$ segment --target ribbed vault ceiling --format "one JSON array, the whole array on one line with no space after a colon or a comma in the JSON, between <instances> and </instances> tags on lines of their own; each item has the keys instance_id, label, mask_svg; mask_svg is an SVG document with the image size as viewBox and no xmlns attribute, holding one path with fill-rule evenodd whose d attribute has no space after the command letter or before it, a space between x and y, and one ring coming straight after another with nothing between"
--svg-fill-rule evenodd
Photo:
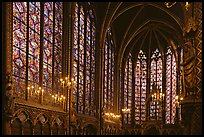
<instances>
[{"instance_id":1,"label":"ribbed vault ceiling","mask_svg":"<svg viewBox=\"0 0 204 137\"><path fill-rule=\"evenodd\" d=\"M152 50L156 49L154 48L159 48L162 52L170 44L170 40L177 44L181 44L182 40L182 29L184 22L184 14L182 6L183 3L179 2L173 7L168 9L162 2L152 2L154 3L148 2L96 2L94 6L96 7L97 19L102 24L98 24L101 32L101 37L105 37L105 35L109 26L112 26L112 30L114 35L114 40L116 47L116 51L118 55L118 63L120 64L122 60L125 60L130 52L136 55L141 48L143 51Z\"/></svg>"}]
</instances>

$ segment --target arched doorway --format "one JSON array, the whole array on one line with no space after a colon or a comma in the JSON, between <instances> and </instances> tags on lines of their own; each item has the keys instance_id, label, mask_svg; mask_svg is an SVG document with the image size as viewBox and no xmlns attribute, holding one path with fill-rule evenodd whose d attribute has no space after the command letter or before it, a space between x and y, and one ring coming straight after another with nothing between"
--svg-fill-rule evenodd
<instances>
[{"instance_id":1,"label":"arched doorway","mask_svg":"<svg viewBox=\"0 0 204 137\"><path fill-rule=\"evenodd\" d=\"M144 133L144 135L160 135L160 133L158 129L154 126L151 126L151 127L147 129Z\"/></svg>"},{"instance_id":2,"label":"arched doorway","mask_svg":"<svg viewBox=\"0 0 204 137\"><path fill-rule=\"evenodd\" d=\"M97 129L94 125L90 124L89 124L85 127L86 129L86 134L89 135L96 135L97 133Z\"/></svg>"}]
</instances>

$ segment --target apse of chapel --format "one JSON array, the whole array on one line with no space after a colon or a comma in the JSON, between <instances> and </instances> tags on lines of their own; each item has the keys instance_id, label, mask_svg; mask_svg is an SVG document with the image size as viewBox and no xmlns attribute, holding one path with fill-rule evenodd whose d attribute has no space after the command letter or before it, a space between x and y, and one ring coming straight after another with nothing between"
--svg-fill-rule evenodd
<instances>
[{"instance_id":1,"label":"apse of chapel","mask_svg":"<svg viewBox=\"0 0 204 137\"><path fill-rule=\"evenodd\" d=\"M171 45L168 39L172 39L176 44L182 45L182 29L184 25L184 8L182 8L182 3L177 4L171 9L166 8L164 4L157 2L153 3L149 2L110 2L105 5L101 3L94 3L98 10L103 8L105 12L101 13L98 11L96 11L98 20L100 19L103 22L98 26L98 30L103 33L100 34L101 47L103 47L105 40L105 36L108 29L111 25L113 33L115 37L114 39L116 48L116 54L118 54L117 60L117 64L123 65L120 63L125 61L123 59L127 57L132 48L136 45L137 49L141 49L140 41L138 40L140 32L143 30L148 31L142 28L147 24L152 24L148 22L153 22L158 29L154 30L152 34L156 33L158 35L156 39L156 43L161 51L163 48L163 42L161 42L160 37L166 37L162 39L168 42L166 42L170 47ZM168 34L171 38L165 36L167 35L162 33L170 33ZM148 16L147 19L144 19L144 16ZM141 39L145 37L142 35ZM139 44L136 42L135 41L139 41ZM162 50L162 54L164 54ZM161 19L164 18L166 19Z\"/></svg>"}]
</instances>

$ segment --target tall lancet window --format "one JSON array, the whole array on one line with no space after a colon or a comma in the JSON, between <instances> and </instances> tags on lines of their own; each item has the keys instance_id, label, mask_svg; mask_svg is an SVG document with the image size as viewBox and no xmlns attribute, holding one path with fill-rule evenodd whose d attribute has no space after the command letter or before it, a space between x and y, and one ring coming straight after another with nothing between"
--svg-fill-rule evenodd
<instances>
[{"instance_id":1,"label":"tall lancet window","mask_svg":"<svg viewBox=\"0 0 204 137\"><path fill-rule=\"evenodd\" d=\"M169 47L167 51L166 55L167 53L166 64L166 123L169 124L174 124L175 120L176 112L176 106L175 102L176 96L176 85L177 81L176 76L177 75L176 70L176 64L175 57L170 48Z\"/></svg>"},{"instance_id":2,"label":"tall lancet window","mask_svg":"<svg viewBox=\"0 0 204 137\"><path fill-rule=\"evenodd\" d=\"M62 69L61 57L62 55L61 49L62 47L62 2L47 2L43 3L39 2L13 2L13 64L14 86L14 96L21 98L25 98L27 92L27 97L35 100L39 102L39 94L30 88L37 90L41 85L44 91L43 96L44 103L51 104L46 101L51 100L51 94L59 91L58 83L56 81L60 76ZM40 68L40 64L43 64L42 68ZM42 79L42 85L39 83ZM41 72L42 78L40 75Z\"/></svg>"},{"instance_id":3,"label":"tall lancet window","mask_svg":"<svg viewBox=\"0 0 204 137\"><path fill-rule=\"evenodd\" d=\"M103 107L105 112L112 112L113 110L113 106L114 88L114 56L114 47L112 37L111 27L110 29L109 27L106 37L104 51L104 79L103 96Z\"/></svg>"},{"instance_id":4,"label":"tall lancet window","mask_svg":"<svg viewBox=\"0 0 204 137\"><path fill-rule=\"evenodd\" d=\"M78 113L81 113L90 115L94 115L94 111L95 87L95 28L95 24L93 11L90 7L89 9L85 11L84 6L80 3L76 3L74 11L74 54L73 73L73 77L76 82L76 83L74 87L73 94L74 100L76 100L76 108Z\"/></svg>"},{"instance_id":5,"label":"tall lancet window","mask_svg":"<svg viewBox=\"0 0 204 137\"><path fill-rule=\"evenodd\" d=\"M146 120L146 102L145 104L146 99L147 81L147 59L145 55L141 49L140 51L136 62L135 75L135 122L136 124L140 124L142 122Z\"/></svg>"},{"instance_id":6,"label":"tall lancet window","mask_svg":"<svg viewBox=\"0 0 204 137\"><path fill-rule=\"evenodd\" d=\"M42 78L43 85L43 89L47 91L44 94L51 97L52 89L55 94L60 91L59 79L62 77L61 74L62 68L61 64L62 64L61 60L62 60L62 14L62 3L60 2L45 2L44 5L44 18L43 37L43 80ZM46 104L51 103L50 99L46 98L45 99ZM63 94L64 96L64 93L60 93L58 94Z\"/></svg>"},{"instance_id":7,"label":"tall lancet window","mask_svg":"<svg viewBox=\"0 0 204 137\"><path fill-rule=\"evenodd\" d=\"M131 53L128 57L125 67L124 78L124 108L129 109L131 110L132 98L132 85L133 87L132 79L133 75L132 77L132 57ZM126 113L128 114L124 114L124 120L125 124L131 124L131 113Z\"/></svg>"},{"instance_id":8,"label":"tall lancet window","mask_svg":"<svg viewBox=\"0 0 204 137\"><path fill-rule=\"evenodd\" d=\"M158 93L160 93L162 89L162 60L160 51L157 49L156 48L151 57L151 72L150 79L151 77L150 84L151 84L150 87L150 93L153 92L153 82L155 85ZM160 101L150 101L150 119L153 120L162 120L162 102Z\"/></svg>"}]
</instances>

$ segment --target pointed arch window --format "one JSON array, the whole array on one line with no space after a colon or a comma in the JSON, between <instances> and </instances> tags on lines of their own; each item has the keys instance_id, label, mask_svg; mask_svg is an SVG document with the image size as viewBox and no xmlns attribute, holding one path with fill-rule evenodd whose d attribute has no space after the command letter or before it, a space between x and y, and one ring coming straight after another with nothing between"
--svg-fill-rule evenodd
<instances>
[{"instance_id":1,"label":"pointed arch window","mask_svg":"<svg viewBox=\"0 0 204 137\"><path fill-rule=\"evenodd\" d=\"M104 80L103 97L103 107L105 112L109 111L111 112L113 111L113 107L114 89L114 47L113 43L112 36L111 28L109 28L106 36L104 52Z\"/></svg>"},{"instance_id":2,"label":"pointed arch window","mask_svg":"<svg viewBox=\"0 0 204 137\"><path fill-rule=\"evenodd\" d=\"M133 90L132 88L133 84L132 79L133 75L132 77L132 56L133 55L129 54L125 67L124 78L124 108L131 109L132 99L132 90ZM130 124L131 122L131 113L126 113L128 114L124 114L124 120L125 124Z\"/></svg>"},{"instance_id":3,"label":"pointed arch window","mask_svg":"<svg viewBox=\"0 0 204 137\"><path fill-rule=\"evenodd\" d=\"M88 6L89 7L86 11L81 3L76 3L74 11L74 54L73 73L73 77L76 82L73 92L74 98L75 101L76 99L76 108L78 113L82 113L90 115L94 115L94 108L95 80L95 28L96 30L95 25L94 16L92 8Z\"/></svg>"},{"instance_id":4,"label":"pointed arch window","mask_svg":"<svg viewBox=\"0 0 204 137\"><path fill-rule=\"evenodd\" d=\"M140 51L136 62L135 75L135 122L136 124L140 124L142 122L146 120L146 102L145 104L146 99L147 83L147 59L145 55L141 49Z\"/></svg>"},{"instance_id":5,"label":"pointed arch window","mask_svg":"<svg viewBox=\"0 0 204 137\"><path fill-rule=\"evenodd\" d=\"M167 55L166 60L166 124L174 124L175 120L176 112L176 105L175 101L176 97L176 86L177 80L176 75L177 77L176 68L176 64L175 57L170 48L168 48L166 55Z\"/></svg>"},{"instance_id":6,"label":"pointed arch window","mask_svg":"<svg viewBox=\"0 0 204 137\"><path fill-rule=\"evenodd\" d=\"M162 60L160 51L157 49L156 48L151 57L151 70L150 79L151 77L150 84L150 94L152 91L153 87L153 83L155 83L155 84L157 88L157 90L158 88L160 93L162 89ZM150 101L150 119L153 120L162 120L162 102L158 101Z\"/></svg>"}]
</instances>

